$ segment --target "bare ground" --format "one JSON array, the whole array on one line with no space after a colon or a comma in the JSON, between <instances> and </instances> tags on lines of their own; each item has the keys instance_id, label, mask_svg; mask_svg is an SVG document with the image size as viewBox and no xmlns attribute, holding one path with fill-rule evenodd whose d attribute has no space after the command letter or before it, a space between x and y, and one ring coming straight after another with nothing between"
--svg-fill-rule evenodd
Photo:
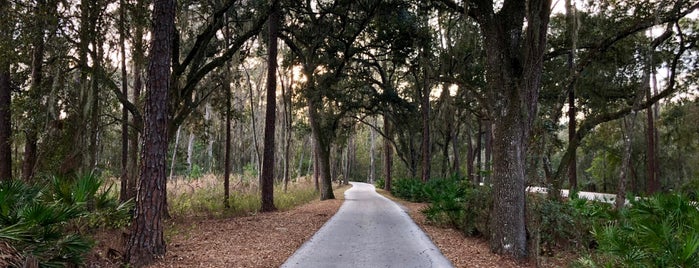
<instances>
[{"instance_id":1,"label":"bare ground","mask_svg":"<svg viewBox=\"0 0 699 268\"><path fill-rule=\"evenodd\" d=\"M166 232L168 243L167 253L162 260L150 266L155 268L174 267L278 267L321 227L326 221L336 213L342 203L343 192L348 188L344 187L336 191L337 200L315 201L287 211L257 214L248 216L218 219L196 218L181 219L170 222ZM486 240L478 238L466 237L456 230L428 225L420 210L427 205L396 200L409 210L410 215L440 249L445 256L457 267L536 267L536 261L520 262L491 253ZM123 248L123 239L120 231L100 232L96 237L98 244L87 262L89 267L119 267L118 249ZM564 259L550 258L539 262L542 267L562 267L568 262Z\"/></svg>"}]
</instances>

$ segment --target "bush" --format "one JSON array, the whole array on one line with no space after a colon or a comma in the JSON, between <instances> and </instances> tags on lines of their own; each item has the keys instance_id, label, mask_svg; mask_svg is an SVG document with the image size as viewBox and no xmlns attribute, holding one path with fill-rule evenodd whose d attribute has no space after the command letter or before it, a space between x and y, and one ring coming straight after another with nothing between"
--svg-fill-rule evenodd
<instances>
[{"instance_id":1,"label":"bush","mask_svg":"<svg viewBox=\"0 0 699 268\"><path fill-rule=\"evenodd\" d=\"M449 178L447 179L434 179L429 181L425 184L424 191L430 203L423 211L428 221L439 225L453 227L459 229L463 229L465 222L464 204L465 198L465 194L467 190L467 184L455 178Z\"/></svg>"},{"instance_id":2,"label":"bush","mask_svg":"<svg viewBox=\"0 0 699 268\"><path fill-rule=\"evenodd\" d=\"M395 181L392 186L391 192L394 196L413 202L427 202L428 198L426 194L424 189L425 185L421 180L413 178L408 179L400 179Z\"/></svg>"},{"instance_id":3,"label":"bush","mask_svg":"<svg viewBox=\"0 0 699 268\"><path fill-rule=\"evenodd\" d=\"M380 189L384 189L385 187L385 180L383 178L379 178L375 180L374 184L376 188Z\"/></svg>"},{"instance_id":4,"label":"bush","mask_svg":"<svg viewBox=\"0 0 699 268\"><path fill-rule=\"evenodd\" d=\"M617 267L622 266L631 267L699 267L699 212L695 204L690 201L688 197L682 195L664 194L630 201L631 205L622 209L617 220L600 225L594 227L593 233L599 244L599 251L605 255L608 265Z\"/></svg>"},{"instance_id":5,"label":"bush","mask_svg":"<svg viewBox=\"0 0 699 268\"><path fill-rule=\"evenodd\" d=\"M79 178L63 179L53 178L50 184L42 186L26 184L20 181L12 181L0 182L0 240L16 250L22 256L20 262L30 265L37 264L42 267L62 267L82 264L84 255L91 249L92 243L89 239L79 234L81 230L110 224L114 222L128 221L130 205L119 205L115 198L111 197L108 191L98 192L102 185L102 181L92 176L84 176Z\"/></svg>"},{"instance_id":6,"label":"bush","mask_svg":"<svg viewBox=\"0 0 699 268\"><path fill-rule=\"evenodd\" d=\"M490 214L492 210L493 196L491 186L471 186L465 191L464 204L464 222L462 231L467 235L472 236L482 236L489 237L490 231L489 224L490 218Z\"/></svg>"},{"instance_id":7,"label":"bush","mask_svg":"<svg viewBox=\"0 0 699 268\"><path fill-rule=\"evenodd\" d=\"M612 206L605 203L589 201L585 199L574 198L564 201L553 200L537 194L528 195L527 205L528 225L530 236L534 238L534 247L538 250L538 254L552 256L556 249L582 249L587 248L594 244L594 238L591 233L593 225L600 222L604 222L610 217L609 212Z\"/></svg>"}]
</instances>

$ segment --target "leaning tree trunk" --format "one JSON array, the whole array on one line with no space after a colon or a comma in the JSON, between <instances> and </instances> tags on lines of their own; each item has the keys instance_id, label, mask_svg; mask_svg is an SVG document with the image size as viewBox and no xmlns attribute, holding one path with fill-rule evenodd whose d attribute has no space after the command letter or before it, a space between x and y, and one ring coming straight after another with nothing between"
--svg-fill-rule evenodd
<instances>
[{"instance_id":1,"label":"leaning tree trunk","mask_svg":"<svg viewBox=\"0 0 699 268\"><path fill-rule=\"evenodd\" d=\"M168 144L168 95L170 88L170 70L174 31L175 9L177 3L173 0L155 0L153 11L153 34L152 38L146 97L144 131L140 178L131 233L126 249L125 260L133 266L144 266L163 256L167 250L163 234L163 217L166 195L166 168Z\"/></svg>"}]
</instances>

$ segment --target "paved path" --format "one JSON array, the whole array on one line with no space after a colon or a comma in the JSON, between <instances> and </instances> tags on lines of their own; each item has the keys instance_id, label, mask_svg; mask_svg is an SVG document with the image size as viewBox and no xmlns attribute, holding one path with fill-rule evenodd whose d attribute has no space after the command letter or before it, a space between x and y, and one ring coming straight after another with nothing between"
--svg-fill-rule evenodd
<instances>
[{"instance_id":1,"label":"paved path","mask_svg":"<svg viewBox=\"0 0 699 268\"><path fill-rule=\"evenodd\" d=\"M325 268L337 267L453 267L449 260L444 257L439 250L416 224L412 220L402 208L392 201L376 193L373 185L361 183L352 182L353 187L345 192L345 201L337 213L308 241L303 244L281 267L321 267Z\"/></svg>"}]
</instances>

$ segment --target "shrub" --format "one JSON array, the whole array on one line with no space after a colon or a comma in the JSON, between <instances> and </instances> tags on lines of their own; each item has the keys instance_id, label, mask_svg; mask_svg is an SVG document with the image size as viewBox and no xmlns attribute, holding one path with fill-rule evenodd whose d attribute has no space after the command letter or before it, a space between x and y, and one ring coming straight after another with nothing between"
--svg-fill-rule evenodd
<instances>
[{"instance_id":1,"label":"shrub","mask_svg":"<svg viewBox=\"0 0 699 268\"><path fill-rule=\"evenodd\" d=\"M538 254L552 256L556 249L581 249L586 248L595 243L594 238L591 233L593 224L606 221L609 217L609 212L612 206L605 203L590 201L585 199L573 198L569 200L560 201L551 199L541 195L534 194L528 196L527 204L528 226L530 236L534 238L534 245L538 252Z\"/></svg>"},{"instance_id":2,"label":"shrub","mask_svg":"<svg viewBox=\"0 0 699 268\"><path fill-rule=\"evenodd\" d=\"M484 186L471 186L465 190L464 207L464 222L462 231L467 235L472 236L483 236L488 237L490 233L489 223L493 200L492 190L491 186L486 185Z\"/></svg>"},{"instance_id":3,"label":"shrub","mask_svg":"<svg viewBox=\"0 0 699 268\"><path fill-rule=\"evenodd\" d=\"M448 178L446 179L434 179L427 182L424 187L424 191L430 203L422 212L426 215L427 220L438 225L453 227L459 229L463 229L465 221L464 216L464 205L465 195L468 185L455 178Z\"/></svg>"},{"instance_id":4,"label":"shrub","mask_svg":"<svg viewBox=\"0 0 699 268\"><path fill-rule=\"evenodd\" d=\"M631 205L622 209L617 220L608 222L594 227L593 233L599 244L599 251L604 254L609 266L658 267L699 267L699 212L695 204L690 201L688 197L682 195L664 194L630 201Z\"/></svg>"},{"instance_id":5,"label":"shrub","mask_svg":"<svg viewBox=\"0 0 699 268\"><path fill-rule=\"evenodd\" d=\"M16 250L22 256L20 262L43 267L62 267L82 264L84 255L91 249L92 243L89 239L81 235L81 230L118 224L128 222L130 204L119 204L115 197L110 195L111 186L101 192L103 181L93 176L81 176L83 177L65 179L53 178L50 184L42 186L30 185L20 181L9 181L0 183L0 240Z\"/></svg>"},{"instance_id":6,"label":"shrub","mask_svg":"<svg viewBox=\"0 0 699 268\"><path fill-rule=\"evenodd\" d=\"M391 192L394 196L413 202L427 202L428 198L425 192L425 183L418 179L412 178L408 179L400 179L395 181L392 186Z\"/></svg>"},{"instance_id":7,"label":"shrub","mask_svg":"<svg viewBox=\"0 0 699 268\"><path fill-rule=\"evenodd\" d=\"M385 180L383 178L379 178L375 180L374 184L376 188L380 189L384 189L385 187Z\"/></svg>"}]
</instances>

